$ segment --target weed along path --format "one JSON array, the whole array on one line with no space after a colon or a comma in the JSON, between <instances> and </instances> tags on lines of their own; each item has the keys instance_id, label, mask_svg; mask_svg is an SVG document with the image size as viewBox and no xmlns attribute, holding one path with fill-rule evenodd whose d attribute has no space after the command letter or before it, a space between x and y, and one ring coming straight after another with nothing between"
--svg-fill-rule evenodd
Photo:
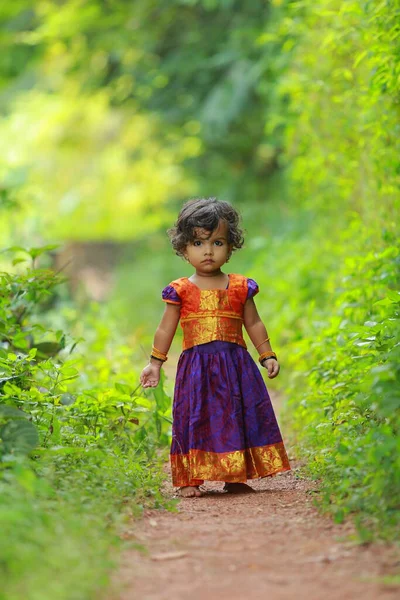
<instances>
[{"instance_id":1,"label":"weed along path","mask_svg":"<svg viewBox=\"0 0 400 600\"><path fill-rule=\"evenodd\" d=\"M348 524L338 525L318 513L313 503L315 483L296 477L298 464L292 459L293 470L273 477L249 482L257 493L241 495L228 494L222 491L223 483L206 482L207 495L194 499L180 499L177 513L155 510L145 512L141 521L133 521L124 536L144 549L126 551L115 581L119 591L111 600L202 600L206 598L213 600L302 600L393 600L399 597L400 589L390 578L398 569L400 557L397 549L382 544L358 545L351 539L352 527ZM175 491L167 480L164 493L173 498Z\"/></svg>"}]
</instances>

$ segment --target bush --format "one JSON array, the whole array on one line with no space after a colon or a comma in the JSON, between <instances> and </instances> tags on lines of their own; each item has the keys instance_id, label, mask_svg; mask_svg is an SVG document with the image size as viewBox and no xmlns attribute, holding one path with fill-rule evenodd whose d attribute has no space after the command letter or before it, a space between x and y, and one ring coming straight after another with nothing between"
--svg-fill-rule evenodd
<instances>
[{"instance_id":1,"label":"bush","mask_svg":"<svg viewBox=\"0 0 400 600\"><path fill-rule=\"evenodd\" d=\"M165 457L170 421L170 400L161 387L143 394L139 391L138 372L132 367L133 355L131 348L116 335L112 323L107 323L106 308L92 307L78 311L55 292L63 279L49 269L36 267L37 258L50 249L46 247L27 251L31 263L23 271L1 273L0 321L1 325L0 370L0 525L3 534L0 549L0 568L4 598L59 598L89 598L105 584L112 562L111 555L118 544L118 526L127 516L139 514L144 506L173 506L161 496L159 489L163 477L161 466ZM65 330L78 327L87 338L75 339ZM20 254L22 249L12 249Z\"/></svg>"}]
</instances>

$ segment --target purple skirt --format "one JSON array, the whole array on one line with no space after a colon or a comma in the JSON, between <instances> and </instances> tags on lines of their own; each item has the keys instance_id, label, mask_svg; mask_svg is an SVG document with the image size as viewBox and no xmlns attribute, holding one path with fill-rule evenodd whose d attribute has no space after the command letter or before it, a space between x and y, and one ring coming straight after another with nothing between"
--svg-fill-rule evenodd
<instances>
[{"instance_id":1,"label":"purple skirt","mask_svg":"<svg viewBox=\"0 0 400 600\"><path fill-rule=\"evenodd\" d=\"M207 480L234 482L244 482L248 479L268 476L291 469L268 392L258 367L246 349L239 345L229 342L215 341L192 347L181 354L178 364L174 395L171 455L172 478L174 486L198 485Z\"/></svg>"}]
</instances>

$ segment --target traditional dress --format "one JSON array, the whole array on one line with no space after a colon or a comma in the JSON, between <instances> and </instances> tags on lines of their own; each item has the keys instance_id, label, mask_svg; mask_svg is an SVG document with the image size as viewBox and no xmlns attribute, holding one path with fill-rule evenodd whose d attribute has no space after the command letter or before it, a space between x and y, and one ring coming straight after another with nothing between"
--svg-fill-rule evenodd
<instances>
[{"instance_id":1,"label":"traditional dress","mask_svg":"<svg viewBox=\"0 0 400 600\"><path fill-rule=\"evenodd\" d=\"M170 453L173 486L200 486L206 479L228 482L244 482L248 480L268 476L291 469L267 389L258 367L248 352L242 333L244 307L246 300L258 294L258 285L254 280L235 274L230 274L228 288L221 290L202 290L185 277L172 281L162 292L163 301L180 306L180 321L183 331L183 350L178 363L173 405L172 443Z\"/></svg>"}]
</instances>

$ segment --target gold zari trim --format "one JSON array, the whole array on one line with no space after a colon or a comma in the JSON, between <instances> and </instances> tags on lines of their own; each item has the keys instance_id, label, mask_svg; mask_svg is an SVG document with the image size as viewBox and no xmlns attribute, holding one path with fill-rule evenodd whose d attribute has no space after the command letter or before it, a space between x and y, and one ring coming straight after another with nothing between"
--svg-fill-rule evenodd
<instances>
[{"instance_id":1,"label":"gold zari trim","mask_svg":"<svg viewBox=\"0 0 400 600\"><path fill-rule=\"evenodd\" d=\"M220 312L215 315L209 315L208 313L204 314L201 313L197 313L193 315L190 315L182 319L181 318L181 322L185 322L189 320L205 318L204 319L212 318L223 317L231 319L235 319L243 321L243 318L239 316L229 313L224 313Z\"/></svg>"},{"instance_id":2,"label":"gold zari trim","mask_svg":"<svg viewBox=\"0 0 400 600\"><path fill-rule=\"evenodd\" d=\"M184 332L183 350L193 346L217 340L231 342L242 346L246 348L246 345L242 335L242 319L235 317L235 318L224 316L207 315L190 319L186 317L181 320L181 325Z\"/></svg>"},{"instance_id":3,"label":"gold zari trim","mask_svg":"<svg viewBox=\"0 0 400 600\"><path fill-rule=\"evenodd\" d=\"M173 486L200 485L204 480L232 482L246 482L246 480L274 475L282 471L290 470L290 465L283 442L275 444L230 452L218 453L192 449L188 454L178 454L170 455L172 471Z\"/></svg>"}]
</instances>

